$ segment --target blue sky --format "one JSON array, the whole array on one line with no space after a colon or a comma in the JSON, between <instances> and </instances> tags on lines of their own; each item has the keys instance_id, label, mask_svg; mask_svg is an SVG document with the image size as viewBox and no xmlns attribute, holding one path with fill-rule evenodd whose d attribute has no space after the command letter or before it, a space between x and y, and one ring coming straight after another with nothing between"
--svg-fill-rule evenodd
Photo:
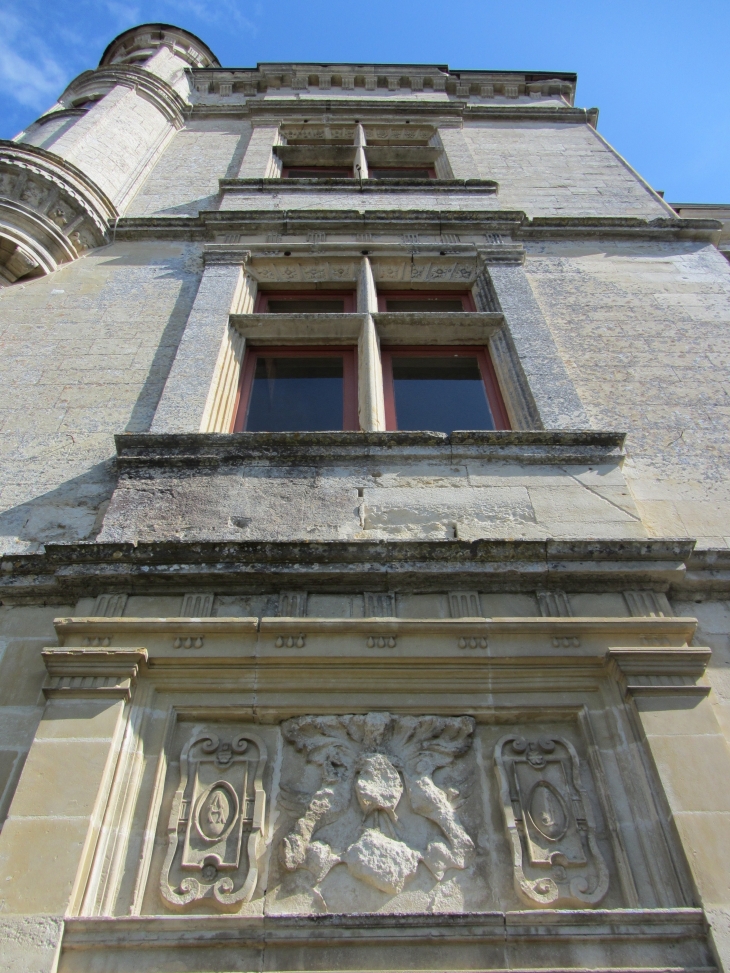
<instances>
[{"instance_id":1,"label":"blue sky","mask_svg":"<svg viewBox=\"0 0 730 973\"><path fill-rule=\"evenodd\" d=\"M730 202L730 100L727 95L727 56L730 21L730 0L631 0L562 0L558 3L506 0L318 0L25 0L0 0L0 137L10 138L52 103L70 79L96 64L109 39L136 23L156 21L174 23L202 37L226 67L250 66L259 61L294 60L447 63L451 68L577 71L579 77L577 105L600 108L599 130L669 201Z\"/></svg>"}]
</instances>

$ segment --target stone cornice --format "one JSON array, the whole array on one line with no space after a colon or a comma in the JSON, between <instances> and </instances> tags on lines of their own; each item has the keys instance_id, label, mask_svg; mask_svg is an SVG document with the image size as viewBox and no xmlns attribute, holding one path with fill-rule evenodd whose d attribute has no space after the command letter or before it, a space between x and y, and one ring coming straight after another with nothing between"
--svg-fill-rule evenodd
<instances>
[{"instance_id":1,"label":"stone cornice","mask_svg":"<svg viewBox=\"0 0 730 973\"><path fill-rule=\"evenodd\" d=\"M277 62L259 64L254 68L219 67L193 71L194 84L202 97L240 98L252 99L269 92L271 100L291 104L291 96L278 98L276 92L283 90L291 93L299 101L333 105L341 102L398 103L410 106L422 104L431 96L435 102L447 103L451 98L465 103L471 96L488 102L501 97L510 102L526 98L545 98L572 106L577 78L575 74L562 72L543 72L451 70L445 65L423 64L371 64ZM419 94L416 98L405 101L404 90Z\"/></svg>"},{"instance_id":2,"label":"stone cornice","mask_svg":"<svg viewBox=\"0 0 730 973\"><path fill-rule=\"evenodd\" d=\"M232 234L279 233L295 235L317 230L335 233L383 233L428 232L438 235L442 232L484 232L504 234L506 244L522 239L581 239L694 240L712 243L719 239L723 224L716 220L690 220L662 218L651 220L629 217L591 217L529 218L522 211L506 211L439 209L426 210L404 209L293 209L282 210L265 209L230 211L203 211L196 217L141 217L120 219L117 228L117 239L161 239L214 240L219 235L228 240ZM353 188L353 206L360 197L359 190ZM268 249L289 249L283 243ZM414 245L405 246L409 253Z\"/></svg>"},{"instance_id":3,"label":"stone cornice","mask_svg":"<svg viewBox=\"0 0 730 973\"><path fill-rule=\"evenodd\" d=\"M38 603L65 604L79 597L113 591L154 593L204 590L221 592L278 591L288 587L310 590L371 591L404 590L435 591L465 587L493 591L533 591L539 587L574 591L646 589L668 591L680 584L695 541L684 539L660 540L536 540L484 539L476 541L232 542L173 542L126 544L49 544L43 553L6 556L0 559L0 597L4 603Z\"/></svg>"},{"instance_id":4,"label":"stone cornice","mask_svg":"<svg viewBox=\"0 0 730 973\"><path fill-rule=\"evenodd\" d=\"M219 62L209 47L194 34L176 26L162 23L149 23L130 28L112 40L103 53L99 66L116 63L132 56L138 56L143 53L151 54L160 47L166 46L178 57L193 67L202 69L219 67Z\"/></svg>"},{"instance_id":5,"label":"stone cornice","mask_svg":"<svg viewBox=\"0 0 730 973\"><path fill-rule=\"evenodd\" d=\"M470 104L460 99L421 101L399 101L386 96L377 99L353 98L324 99L320 98L247 98L236 101L195 102L189 110L191 117L226 117L247 118L259 124L276 124L300 118L303 113L316 116L322 112L341 122L356 119L365 122L397 122L414 119L438 127L459 125L464 119L566 124L586 124L596 128L599 110L524 103L511 105Z\"/></svg>"},{"instance_id":6,"label":"stone cornice","mask_svg":"<svg viewBox=\"0 0 730 973\"><path fill-rule=\"evenodd\" d=\"M351 692L372 694L377 679L377 691L407 699L412 707L417 695L438 693L442 706L449 693L468 693L468 711L485 694L597 691L601 679L609 675L642 691L646 682L666 692L693 690L709 659L709 649L687 649L696 627L695 618L586 618L507 617L450 619L273 617L249 618L58 618L54 622L62 648L44 650L43 655L50 672L46 695L110 695L133 687L140 666L158 689L170 691L200 690L249 695L255 685L257 705L265 709L269 692L285 693L296 710L294 695L308 694L307 704L319 710L332 708L325 698ZM123 647L143 641L146 649ZM279 696L277 705L287 707Z\"/></svg>"}]
</instances>

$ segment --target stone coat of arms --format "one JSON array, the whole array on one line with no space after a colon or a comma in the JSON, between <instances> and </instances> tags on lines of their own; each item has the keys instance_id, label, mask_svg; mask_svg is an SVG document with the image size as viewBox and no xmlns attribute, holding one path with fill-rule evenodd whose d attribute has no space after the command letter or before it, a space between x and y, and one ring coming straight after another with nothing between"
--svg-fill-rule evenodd
<instances>
[{"instance_id":1,"label":"stone coat of arms","mask_svg":"<svg viewBox=\"0 0 730 973\"><path fill-rule=\"evenodd\" d=\"M465 869L474 856L474 844L460 822L456 810L458 791L436 785L433 774L470 750L475 722L470 717L401 716L378 712L359 715L298 717L283 724L284 737L306 756L307 761L321 767L321 784L308 800L293 829L284 838L279 853L286 871L308 870L318 885L336 865L343 864L352 876L389 895L399 894L413 878L421 861L439 882L449 869ZM406 803L411 821L415 815L435 825L425 846L414 841L400 813ZM340 830L341 842L331 836L339 832L330 826L347 815L349 824Z\"/></svg>"}]
</instances>

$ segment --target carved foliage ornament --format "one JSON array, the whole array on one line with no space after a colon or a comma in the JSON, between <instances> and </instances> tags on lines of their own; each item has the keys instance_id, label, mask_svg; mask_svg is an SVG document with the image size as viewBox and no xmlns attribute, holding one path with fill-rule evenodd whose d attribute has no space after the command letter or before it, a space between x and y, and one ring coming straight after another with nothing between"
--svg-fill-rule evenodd
<instances>
[{"instance_id":1,"label":"carved foliage ornament","mask_svg":"<svg viewBox=\"0 0 730 973\"><path fill-rule=\"evenodd\" d=\"M180 782L173 801L168 828L168 847L161 875L161 894L168 904L179 908L201 899L212 899L220 906L237 906L250 900L255 889L258 876L257 860L262 850L265 807L263 773L267 758L266 746L258 736L247 731L236 735L231 742L222 742L215 734L207 732L193 736L183 749L180 758Z\"/></svg>"},{"instance_id":2,"label":"carved foliage ornament","mask_svg":"<svg viewBox=\"0 0 730 973\"><path fill-rule=\"evenodd\" d=\"M321 783L280 848L280 857L287 871L308 870L319 884L334 866L344 864L352 876L387 894L397 895L415 875L421 861L439 882L448 869L465 869L474 856L474 845L458 819L453 803L458 794L454 789L443 789L435 783L432 774L469 750L475 722L469 717L399 716L386 713L371 713L363 715L309 716L292 719L283 724L284 736L299 750L305 753L308 761L321 767ZM336 847L316 836L319 829L331 824L350 810L355 801L361 817L360 833L344 847ZM406 798L413 813L433 823L440 833L423 848L413 847L399 817L401 801Z\"/></svg>"},{"instance_id":3,"label":"carved foliage ornament","mask_svg":"<svg viewBox=\"0 0 730 973\"><path fill-rule=\"evenodd\" d=\"M521 736L509 735L500 739L495 750L495 762L507 835L512 851L515 889L522 900L530 906L580 908L597 905L605 897L609 882L608 870L597 844L592 810L581 780L579 758L572 744L563 738L541 736L533 742Z\"/></svg>"}]
</instances>

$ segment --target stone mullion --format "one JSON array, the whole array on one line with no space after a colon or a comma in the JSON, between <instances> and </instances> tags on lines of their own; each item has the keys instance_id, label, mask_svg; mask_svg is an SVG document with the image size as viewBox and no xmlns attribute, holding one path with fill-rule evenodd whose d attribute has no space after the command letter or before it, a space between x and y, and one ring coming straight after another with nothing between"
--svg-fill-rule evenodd
<instances>
[{"instance_id":1,"label":"stone mullion","mask_svg":"<svg viewBox=\"0 0 730 973\"><path fill-rule=\"evenodd\" d=\"M367 257L362 257L357 292L357 310L365 315L358 340L358 409L360 428L364 431L384 431L386 427L382 369L379 338L372 314L377 313L377 294L371 264Z\"/></svg>"}]
</instances>

